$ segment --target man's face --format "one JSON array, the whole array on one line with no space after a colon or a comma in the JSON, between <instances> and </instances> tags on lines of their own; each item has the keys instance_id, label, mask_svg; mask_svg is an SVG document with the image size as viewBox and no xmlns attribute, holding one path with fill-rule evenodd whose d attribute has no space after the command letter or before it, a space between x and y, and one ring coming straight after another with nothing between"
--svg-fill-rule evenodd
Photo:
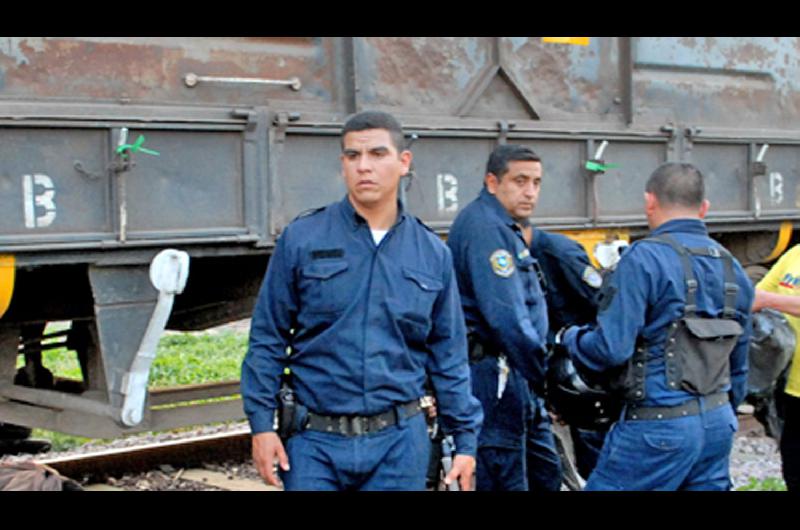
<instances>
[{"instance_id":1,"label":"man's face","mask_svg":"<svg viewBox=\"0 0 800 530\"><path fill-rule=\"evenodd\" d=\"M537 161L510 161L507 166L508 170L499 181L495 174L489 173L486 177L487 190L494 195L508 212L513 219L520 220L527 219L532 215L540 192L543 171L541 163Z\"/></svg>"},{"instance_id":2,"label":"man's face","mask_svg":"<svg viewBox=\"0 0 800 530\"><path fill-rule=\"evenodd\" d=\"M346 186L350 197L358 205L371 206L397 201L397 190L400 178L408 172L412 158L411 151L405 150L399 153L392 142L389 131L382 129L369 129L361 131L351 131L344 136L341 163Z\"/></svg>"}]
</instances>

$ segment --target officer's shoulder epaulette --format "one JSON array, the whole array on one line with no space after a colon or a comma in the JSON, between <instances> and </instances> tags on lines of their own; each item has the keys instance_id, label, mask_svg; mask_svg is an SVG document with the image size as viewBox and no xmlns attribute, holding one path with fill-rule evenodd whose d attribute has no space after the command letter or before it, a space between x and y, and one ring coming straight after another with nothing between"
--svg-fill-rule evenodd
<instances>
[{"instance_id":1,"label":"officer's shoulder epaulette","mask_svg":"<svg viewBox=\"0 0 800 530\"><path fill-rule=\"evenodd\" d=\"M324 210L327 206L321 206L323 207L312 208L304 211L297 215L292 221L293 222L298 220L302 218L308 217Z\"/></svg>"},{"instance_id":2,"label":"officer's shoulder epaulette","mask_svg":"<svg viewBox=\"0 0 800 530\"><path fill-rule=\"evenodd\" d=\"M416 221L419 224L423 227L430 232L435 234L435 231L431 228L423 221L418 217L414 216L412 216Z\"/></svg>"}]
</instances>

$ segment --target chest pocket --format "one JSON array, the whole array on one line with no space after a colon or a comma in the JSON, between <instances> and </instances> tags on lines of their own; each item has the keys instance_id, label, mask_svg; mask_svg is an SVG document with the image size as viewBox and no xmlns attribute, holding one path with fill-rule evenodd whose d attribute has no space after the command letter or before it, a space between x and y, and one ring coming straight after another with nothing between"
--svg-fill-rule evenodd
<instances>
[{"instance_id":1,"label":"chest pocket","mask_svg":"<svg viewBox=\"0 0 800 530\"><path fill-rule=\"evenodd\" d=\"M301 269L301 295L304 310L313 313L328 313L342 311L347 305L348 301L352 299L352 295L347 288L346 272L349 267L347 261L321 261L309 264Z\"/></svg>"},{"instance_id":2,"label":"chest pocket","mask_svg":"<svg viewBox=\"0 0 800 530\"><path fill-rule=\"evenodd\" d=\"M409 290L401 295L408 301L408 305L417 320L423 319L429 321L434 302L439 293L443 288L443 284L440 279L435 278L428 274L405 267L403 267L402 272Z\"/></svg>"}]
</instances>

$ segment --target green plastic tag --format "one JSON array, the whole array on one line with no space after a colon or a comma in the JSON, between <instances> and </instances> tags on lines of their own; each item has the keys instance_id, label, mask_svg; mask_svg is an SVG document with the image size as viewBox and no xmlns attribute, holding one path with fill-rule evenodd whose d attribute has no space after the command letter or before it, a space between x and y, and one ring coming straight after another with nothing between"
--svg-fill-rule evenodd
<instances>
[{"instance_id":1,"label":"green plastic tag","mask_svg":"<svg viewBox=\"0 0 800 530\"><path fill-rule=\"evenodd\" d=\"M619 167L618 164L602 164L592 161L587 161L585 166L587 170L600 172L601 171L605 171L608 169Z\"/></svg>"},{"instance_id":2,"label":"green plastic tag","mask_svg":"<svg viewBox=\"0 0 800 530\"><path fill-rule=\"evenodd\" d=\"M127 158L127 154L126 151L130 151L131 153L140 152L151 155L158 156L161 154L159 152L142 147L143 142L144 143L145 139L143 135L139 135L136 141L132 144L124 144L120 146L116 149L117 154L124 158Z\"/></svg>"}]
</instances>

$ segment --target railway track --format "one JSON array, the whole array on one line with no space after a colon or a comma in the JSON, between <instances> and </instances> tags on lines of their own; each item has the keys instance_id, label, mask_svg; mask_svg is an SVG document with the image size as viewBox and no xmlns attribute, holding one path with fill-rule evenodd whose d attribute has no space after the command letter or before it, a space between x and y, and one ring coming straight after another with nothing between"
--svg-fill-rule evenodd
<instances>
[{"instance_id":1,"label":"railway track","mask_svg":"<svg viewBox=\"0 0 800 530\"><path fill-rule=\"evenodd\" d=\"M252 468L250 433L246 425L227 432L200 435L189 438L148 443L130 447L108 449L84 454L48 457L44 455L33 460L57 470L60 474L78 481L88 490L116 490L147 489L159 485L168 489L205 489L243 491L275 491L280 489L268 485L256 475L254 469L247 473L232 473L230 469ZM760 423L750 414L739 414L739 435L745 436L764 431ZM197 484L179 488L179 483L187 481ZM228 466L219 465L225 461Z\"/></svg>"},{"instance_id":2,"label":"railway track","mask_svg":"<svg viewBox=\"0 0 800 530\"><path fill-rule=\"evenodd\" d=\"M233 431L140 445L131 447L110 449L77 455L35 458L35 462L46 465L56 470L62 475L78 481L88 490L150 489L154 482L176 489L207 489L201 487L176 488L179 481L197 482L199 486L212 486L208 489L243 491L273 491L279 489L267 485L258 477L237 477L223 467L208 463L230 462L245 463L251 456L250 432L246 427ZM139 477L125 481L121 479L127 476Z\"/></svg>"}]
</instances>

